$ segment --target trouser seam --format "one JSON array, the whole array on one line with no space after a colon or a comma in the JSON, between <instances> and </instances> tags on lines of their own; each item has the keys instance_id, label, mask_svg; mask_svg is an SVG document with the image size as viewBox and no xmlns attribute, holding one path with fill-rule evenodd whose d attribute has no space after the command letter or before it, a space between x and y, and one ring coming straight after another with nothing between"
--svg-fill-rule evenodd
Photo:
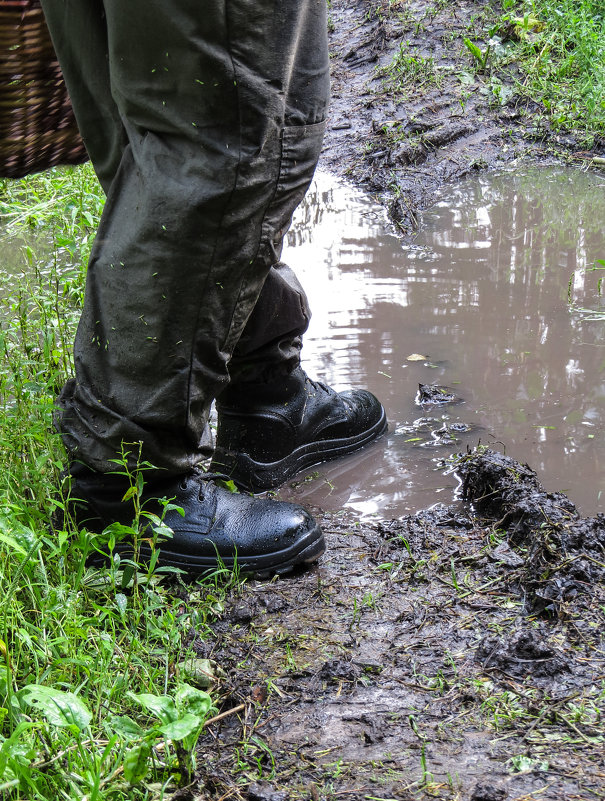
<instances>
[{"instance_id":1,"label":"trouser seam","mask_svg":"<svg viewBox=\"0 0 605 801\"><path fill-rule=\"evenodd\" d=\"M221 234L223 230L223 222L237 189L242 161L242 113L238 75L232 48L232 33L229 21L228 0L225 3L225 23L227 38L227 48L231 65L236 97L238 121L238 159L232 188L223 209L223 213L218 227L212 256L207 267L207 276L201 293L201 297L205 295L205 290L211 279ZM200 301L193 331L189 359L189 371L187 383L187 401L185 409L185 415L184 426L187 427L191 414L191 400L194 372L193 367L195 346L200 319L202 312L202 305ZM241 294L241 287L238 298Z\"/></svg>"}]
</instances>

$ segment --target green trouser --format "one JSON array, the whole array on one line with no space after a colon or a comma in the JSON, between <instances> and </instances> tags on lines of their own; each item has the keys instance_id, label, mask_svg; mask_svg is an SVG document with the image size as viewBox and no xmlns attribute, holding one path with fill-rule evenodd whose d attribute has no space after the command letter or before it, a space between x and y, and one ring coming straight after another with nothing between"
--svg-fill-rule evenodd
<instances>
[{"instance_id":1,"label":"green trouser","mask_svg":"<svg viewBox=\"0 0 605 801\"><path fill-rule=\"evenodd\" d=\"M207 420L211 402L227 386L290 369L298 360L300 337L309 322L304 291L288 269L278 263L283 235L311 180L320 150L329 93L325 0L41 0L86 147L108 198L89 262L84 307L75 342L75 377L66 384L60 399L59 425L71 457L99 471L110 471L123 443L142 443L142 458L173 473L186 472L210 453Z\"/></svg>"}]
</instances>

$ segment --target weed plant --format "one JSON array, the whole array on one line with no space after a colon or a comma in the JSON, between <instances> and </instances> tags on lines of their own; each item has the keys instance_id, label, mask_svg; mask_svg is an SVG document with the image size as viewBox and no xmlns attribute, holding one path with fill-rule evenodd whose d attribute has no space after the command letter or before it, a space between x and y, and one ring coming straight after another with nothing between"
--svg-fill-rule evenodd
<instances>
[{"instance_id":1,"label":"weed plant","mask_svg":"<svg viewBox=\"0 0 605 801\"><path fill-rule=\"evenodd\" d=\"M87 556L102 543L98 536L75 528L61 512L63 503L57 489L64 459L61 443L51 424L56 394L72 370L71 349L83 293L86 261L103 206L103 194L89 165L74 169L55 170L20 181L0 181L0 254L19 241L23 251L21 269L0 272L0 448L3 467L0 480L0 795L6 799L87 799L160 799L192 778L196 742L213 702L200 683L200 670L187 643L205 636L209 616L217 609L231 576L225 582L219 574L174 596L179 577L116 556L106 569L87 568ZM143 478L132 476L134 518L145 514L138 501ZM158 534L166 534L160 519L152 521ZM131 534L136 538L139 529L135 518Z\"/></svg>"},{"instance_id":2,"label":"weed plant","mask_svg":"<svg viewBox=\"0 0 605 801\"><path fill-rule=\"evenodd\" d=\"M517 87L519 91L541 104L555 129L583 131L590 140L600 134L605 134L605 6L602 0L504 0L503 4L506 14L504 19L515 41L514 56L522 74Z\"/></svg>"},{"instance_id":3,"label":"weed plant","mask_svg":"<svg viewBox=\"0 0 605 801\"><path fill-rule=\"evenodd\" d=\"M388 87L393 91L405 94L406 90L411 87L415 89L431 86L440 86L441 77L431 56L425 57L409 47L409 43L402 43L390 64L380 69L378 74L385 76Z\"/></svg>"}]
</instances>

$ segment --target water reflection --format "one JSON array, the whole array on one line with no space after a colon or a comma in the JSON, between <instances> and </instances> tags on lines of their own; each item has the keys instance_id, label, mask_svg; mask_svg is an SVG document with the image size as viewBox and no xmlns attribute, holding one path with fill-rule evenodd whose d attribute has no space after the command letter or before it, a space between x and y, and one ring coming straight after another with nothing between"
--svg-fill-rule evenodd
<instances>
[{"instance_id":1,"label":"water reflection","mask_svg":"<svg viewBox=\"0 0 605 801\"><path fill-rule=\"evenodd\" d=\"M449 188L422 218L420 233L412 246L404 247L390 231L381 210L371 200L320 175L290 232L284 258L296 269L310 297L314 315L304 348L307 369L341 389L353 385L370 387L385 402L391 423L389 436L374 447L333 466L319 468L317 475L291 491L295 496L335 510L345 505L364 513L389 517L453 497L454 479L438 470L438 451L447 456L448 440L425 448L430 433L410 437L410 426L427 413L413 404L418 382L454 386L466 403L432 412L436 428L448 423L459 441L449 451L480 441L497 446L537 469L547 489L565 490L586 514L605 509L602 472L604 462L605 322L591 321L570 311L567 299L570 284L576 306L601 309L597 288L599 272L589 271L596 259L605 258L605 180L596 174L558 168L482 176ZM411 353L427 356L423 361L407 361Z\"/></svg>"}]
</instances>

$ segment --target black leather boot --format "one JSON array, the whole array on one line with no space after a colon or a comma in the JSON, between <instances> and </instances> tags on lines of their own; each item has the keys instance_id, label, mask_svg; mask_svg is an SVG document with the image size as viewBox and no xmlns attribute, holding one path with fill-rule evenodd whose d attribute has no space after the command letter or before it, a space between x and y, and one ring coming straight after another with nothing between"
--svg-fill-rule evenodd
<instances>
[{"instance_id":1,"label":"black leather boot","mask_svg":"<svg viewBox=\"0 0 605 801\"><path fill-rule=\"evenodd\" d=\"M210 469L226 474L241 488L255 493L277 487L310 466L348 454L362 447L383 433L387 427L385 411L374 395L365 389L338 393L323 384L310 379L300 366L289 374L270 381L254 383L243 382L230 387L217 399L218 425L215 453Z\"/></svg>"},{"instance_id":2,"label":"black leather boot","mask_svg":"<svg viewBox=\"0 0 605 801\"><path fill-rule=\"evenodd\" d=\"M294 566L315 562L325 550L323 533L311 515L299 505L233 493L217 484L215 476L198 471L179 477L163 477L158 470L146 474L142 497L144 511L161 516L163 508L157 499L165 498L184 510L184 516L174 509L168 510L163 521L173 532L173 536L161 542L158 564L176 566L190 573L204 573L217 567L219 562L231 569L236 566L245 573L251 573L260 578L290 572ZM123 500L129 485L124 476L98 473L79 465L72 465L70 508L79 526L99 533L115 522L128 526L133 525L134 507L132 500ZM145 558L152 552L144 526L150 526L150 519L142 515L139 525L141 532L141 556ZM115 549L122 553L132 553L132 542L120 541ZM99 553L98 559L91 561L102 562L107 556Z\"/></svg>"}]
</instances>

